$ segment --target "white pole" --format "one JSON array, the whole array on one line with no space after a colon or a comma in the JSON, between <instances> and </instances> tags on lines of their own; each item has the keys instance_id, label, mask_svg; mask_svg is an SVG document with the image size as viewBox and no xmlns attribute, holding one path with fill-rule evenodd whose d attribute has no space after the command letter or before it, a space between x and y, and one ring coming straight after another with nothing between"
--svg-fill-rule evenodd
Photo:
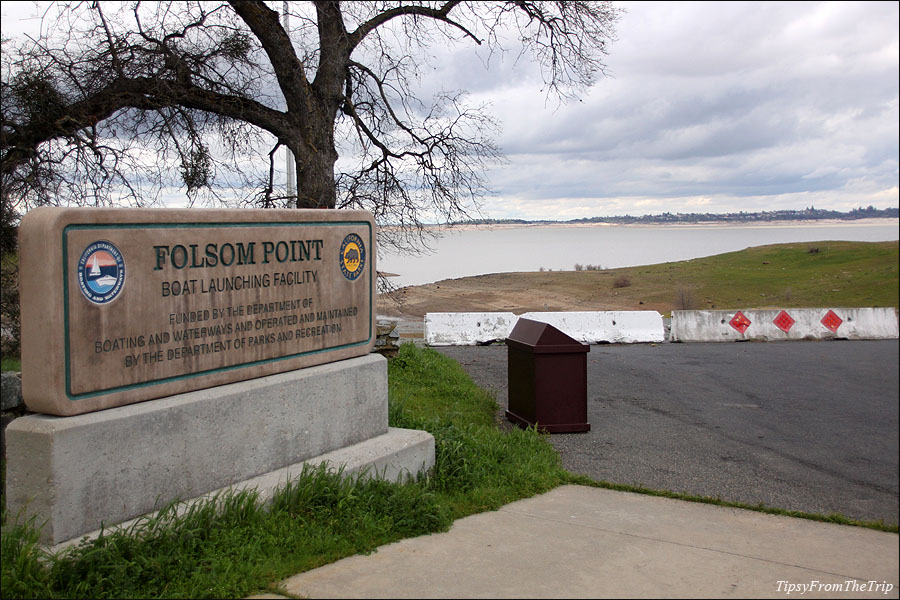
<instances>
[{"instance_id":1,"label":"white pole","mask_svg":"<svg viewBox=\"0 0 900 600\"><path fill-rule=\"evenodd\" d=\"M290 149L286 147L285 150L286 187L288 196L295 196L296 192L296 165L293 154ZM283 1L283 27L290 38L289 16L288 0Z\"/></svg>"}]
</instances>

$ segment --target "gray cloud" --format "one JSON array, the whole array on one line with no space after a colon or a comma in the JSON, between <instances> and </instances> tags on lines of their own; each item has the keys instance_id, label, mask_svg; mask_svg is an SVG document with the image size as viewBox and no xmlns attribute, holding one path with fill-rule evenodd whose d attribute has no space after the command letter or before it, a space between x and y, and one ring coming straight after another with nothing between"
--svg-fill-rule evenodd
<instances>
[{"instance_id":1,"label":"gray cloud","mask_svg":"<svg viewBox=\"0 0 900 600\"><path fill-rule=\"evenodd\" d=\"M520 56L515 41L507 42L507 52L491 54L488 48L439 43L415 60L423 96L444 90L469 89L473 103L488 102L504 129L499 141L510 161L488 174L497 196L485 199L485 213L493 217L563 218L648 212L766 210L809 206L846 210L861 205L898 206L900 50L897 2L700 2L619 2L626 10L607 61L612 78L603 78L577 102L561 103L545 95L539 67L527 56ZM16 5L3 2L4 15Z\"/></svg>"},{"instance_id":2,"label":"gray cloud","mask_svg":"<svg viewBox=\"0 0 900 600\"><path fill-rule=\"evenodd\" d=\"M551 218L571 207L611 214L643 212L641 206L658 205L677 212L718 205L721 210L803 208L813 198L818 206L845 210L863 204L898 206L898 12L896 3L629 3L608 61L614 78L601 80L581 102L556 107L543 96L533 66L519 62L520 77L489 88L481 78L475 98L491 100L505 128L501 144L512 162L491 174L499 198L488 203L486 212Z\"/></svg>"}]
</instances>

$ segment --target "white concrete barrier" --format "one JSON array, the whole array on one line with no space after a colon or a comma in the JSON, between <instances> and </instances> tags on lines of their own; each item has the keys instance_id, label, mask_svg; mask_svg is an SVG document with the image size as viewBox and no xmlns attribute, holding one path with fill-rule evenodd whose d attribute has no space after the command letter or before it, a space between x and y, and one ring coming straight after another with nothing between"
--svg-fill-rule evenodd
<instances>
[{"instance_id":1,"label":"white concrete barrier","mask_svg":"<svg viewBox=\"0 0 900 600\"><path fill-rule=\"evenodd\" d=\"M467 313L429 313L425 314L424 333L426 344L430 346L445 346L486 344L496 341L503 341L511 331L519 317L510 312L501 312Z\"/></svg>"},{"instance_id":2,"label":"white concrete barrier","mask_svg":"<svg viewBox=\"0 0 900 600\"><path fill-rule=\"evenodd\" d=\"M706 342L711 341L837 339L889 339L898 338L898 321L896 311L892 308L790 308L792 309L689 311L673 311L670 338L674 342Z\"/></svg>"},{"instance_id":3,"label":"white concrete barrier","mask_svg":"<svg viewBox=\"0 0 900 600\"><path fill-rule=\"evenodd\" d=\"M521 317L550 324L571 337L583 343L630 343L663 342L665 338L665 331L662 317L657 311L584 311L582 312L536 312L524 313Z\"/></svg>"},{"instance_id":4,"label":"white concrete barrier","mask_svg":"<svg viewBox=\"0 0 900 600\"><path fill-rule=\"evenodd\" d=\"M665 332L661 315L654 311L585 311L581 312L537 312L525 313L520 317L548 323L582 343L619 343L664 342ZM487 344L493 341L501 341L508 337L519 317L511 313L427 313L425 317L425 341L430 346Z\"/></svg>"}]
</instances>

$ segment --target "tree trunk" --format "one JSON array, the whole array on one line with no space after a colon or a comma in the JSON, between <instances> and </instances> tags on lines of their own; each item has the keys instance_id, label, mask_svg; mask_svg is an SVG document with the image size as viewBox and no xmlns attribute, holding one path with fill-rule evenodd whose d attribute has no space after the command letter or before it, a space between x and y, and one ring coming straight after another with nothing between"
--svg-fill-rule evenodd
<instances>
[{"instance_id":1,"label":"tree trunk","mask_svg":"<svg viewBox=\"0 0 900 600\"><path fill-rule=\"evenodd\" d=\"M294 154L297 177L297 189L296 208L334 208L336 204L336 190L334 168L338 155L335 145L334 128L339 103L325 101L310 87L304 109L300 115L289 113L294 126L289 126L282 139Z\"/></svg>"},{"instance_id":2,"label":"tree trunk","mask_svg":"<svg viewBox=\"0 0 900 600\"><path fill-rule=\"evenodd\" d=\"M297 177L297 208L334 208L336 204L336 189L334 173L334 166L338 156L335 149L333 135L328 135L315 141L308 140L299 148L293 150L295 158ZM324 127L332 127L332 122L326 122Z\"/></svg>"},{"instance_id":3,"label":"tree trunk","mask_svg":"<svg viewBox=\"0 0 900 600\"><path fill-rule=\"evenodd\" d=\"M316 3L317 20L321 51L316 76L311 85L306 87L306 102L299 106L303 115L300 129L303 133L305 147L294 151L297 161L297 208L334 208L336 204L336 191L334 168L338 155L335 146L334 133L338 111L344 101L343 94L348 63L351 50L339 4L335 2L321 1Z\"/></svg>"}]
</instances>

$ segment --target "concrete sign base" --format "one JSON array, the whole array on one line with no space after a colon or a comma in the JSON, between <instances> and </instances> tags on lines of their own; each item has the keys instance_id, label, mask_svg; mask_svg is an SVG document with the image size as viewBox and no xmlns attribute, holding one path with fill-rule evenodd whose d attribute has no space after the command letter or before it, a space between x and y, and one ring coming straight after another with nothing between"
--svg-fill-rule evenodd
<instances>
[{"instance_id":1,"label":"concrete sign base","mask_svg":"<svg viewBox=\"0 0 900 600\"><path fill-rule=\"evenodd\" d=\"M388 428L387 359L375 354L73 417L34 415L18 419L7 428L7 509L43 523L42 541L53 545L155 511L173 500L196 498L228 486L258 487L264 496L302 470L303 462L318 459L362 469L367 465L381 475L393 479L405 473L416 475L434 464L434 439L424 432Z\"/></svg>"}]
</instances>

